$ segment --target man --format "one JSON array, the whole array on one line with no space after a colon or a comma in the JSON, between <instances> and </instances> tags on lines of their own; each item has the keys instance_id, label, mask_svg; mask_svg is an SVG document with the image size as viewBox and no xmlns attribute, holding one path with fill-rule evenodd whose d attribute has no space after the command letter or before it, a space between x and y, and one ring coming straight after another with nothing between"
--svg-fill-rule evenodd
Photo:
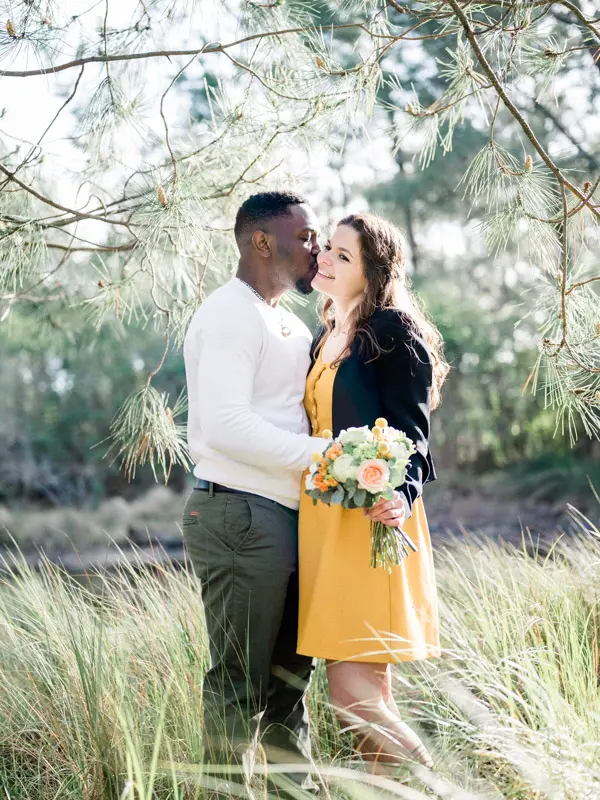
<instances>
[{"instance_id":1,"label":"man","mask_svg":"<svg viewBox=\"0 0 600 800\"><path fill-rule=\"evenodd\" d=\"M319 250L317 217L306 201L294 193L268 192L249 197L238 210L234 229L240 256L237 277L211 294L193 318L185 339L184 352L189 401L188 436L197 481L184 513L183 530L189 556L201 583L212 662L203 686L205 759L222 764L241 757L247 742L258 735L260 725L264 750L282 754L285 761L309 758L308 722L303 700L312 669L311 659L296 653L298 610L297 519L302 473L315 451L325 449L325 439L310 437L303 402L306 376L310 365L311 332L294 314L281 308L278 301L288 289L310 294ZM388 511L387 522L400 511Z\"/></svg>"}]
</instances>

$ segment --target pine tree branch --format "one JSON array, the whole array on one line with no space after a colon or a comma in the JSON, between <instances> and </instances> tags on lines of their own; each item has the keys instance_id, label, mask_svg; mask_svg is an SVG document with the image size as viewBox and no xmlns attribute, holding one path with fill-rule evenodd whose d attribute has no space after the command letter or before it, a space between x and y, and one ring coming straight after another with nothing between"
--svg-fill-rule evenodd
<instances>
[{"instance_id":1,"label":"pine tree branch","mask_svg":"<svg viewBox=\"0 0 600 800\"><path fill-rule=\"evenodd\" d=\"M576 5L569 0L554 0L559 4L566 8L592 33L600 44L600 31L595 26L594 21L587 18Z\"/></svg>"},{"instance_id":2,"label":"pine tree branch","mask_svg":"<svg viewBox=\"0 0 600 800\"><path fill-rule=\"evenodd\" d=\"M108 59L108 49L107 26L109 9L109 1L105 0L105 13L103 27L104 55L106 59ZM106 62L106 76L109 83L109 89L111 93L111 101L114 106L114 99L112 95L112 90L110 82L110 77L109 64L108 60ZM84 68L84 65L81 67Z\"/></svg>"},{"instance_id":3,"label":"pine tree branch","mask_svg":"<svg viewBox=\"0 0 600 800\"><path fill-rule=\"evenodd\" d=\"M572 284L566 292L566 296L568 296L576 289L590 284L597 281L600 281L600 276L594 276L594 277L581 281Z\"/></svg>"},{"instance_id":4,"label":"pine tree branch","mask_svg":"<svg viewBox=\"0 0 600 800\"><path fill-rule=\"evenodd\" d=\"M44 203L70 214L68 218L41 217L33 220L29 219L18 220L11 218L9 221L17 225L32 223L45 230L54 229L60 231L82 219L87 219L108 224L120 225L130 229L136 227L132 222L109 218L107 214L121 215L127 213L131 214L137 211L136 201L148 196L146 191L127 196L122 196L115 200L95 207L89 212L79 212L56 203L17 179L12 177L12 173L0 164L0 170L18 185ZM245 176L260 158L255 158L244 169L238 177L221 190L199 197L204 201L213 200L230 196L241 182L252 183L263 179L277 167L272 167L253 181L246 181ZM300 123L277 129L271 137L261 155L265 153L267 148L280 135L292 132L305 126L315 119L318 110L312 109ZM194 157L213 146L221 139L222 134L213 139L206 145L176 159L179 163ZM127 179L126 185L138 174L151 174L156 168L134 173ZM135 242L121 247L124 251L135 247ZM105 211L104 217L99 215L99 211ZM161 166L166 166L167 162Z\"/></svg>"},{"instance_id":5,"label":"pine tree branch","mask_svg":"<svg viewBox=\"0 0 600 800\"><path fill-rule=\"evenodd\" d=\"M553 218L544 218L535 215L529 212L525 211L526 216L539 222L552 225L556 225L561 224L562 216ZM600 184L600 175L596 180L594 184L591 183L584 185L584 190L586 194L586 198L589 202L593 197ZM571 218L576 215L585 207L586 203L580 203L568 212L568 217ZM598 204L594 204L594 207L599 207ZM589 184L589 189L586 188Z\"/></svg>"},{"instance_id":6,"label":"pine tree branch","mask_svg":"<svg viewBox=\"0 0 600 800\"><path fill-rule=\"evenodd\" d=\"M162 50L137 53L126 53L110 55L99 55L80 58L61 64L35 70L16 71L12 70L0 70L0 77L29 77L56 74L63 71L88 64L97 63L101 64L113 62L142 60L157 58L165 58L181 56L197 56L218 53L225 53L230 49L249 42L299 33L306 33L306 26L273 31L267 31L250 35L228 43L222 44L218 42L209 43L199 48L180 50ZM327 26L327 31L358 29L369 33L368 27L362 22Z\"/></svg>"},{"instance_id":7,"label":"pine tree branch","mask_svg":"<svg viewBox=\"0 0 600 800\"><path fill-rule=\"evenodd\" d=\"M37 280L33 285L31 285L21 292L15 294L13 299L20 299L21 295L24 295L30 293L35 289L47 282L47 280L61 270L66 262L70 252L65 250L64 254L57 264L49 271L45 271L42 277ZM74 232L71 236L71 242L75 237Z\"/></svg>"},{"instance_id":8,"label":"pine tree branch","mask_svg":"<svg viewBox=\"0 0 600 800\"><path fill-rule=\"evenodd\" d=\"M568 234L568 227L569 213L567 196L564 184L561 184L561 199L563 210L562 223L560 229L561 251L560 280L560 317L563 337L551 357L556 358L562 349L566 348L571 359L587 374L600 374L600 368L595 368L588 364L582 363L568 340L567 307L567 298L572 290L567 290L568 267L569 263ZM580 286L595 280L591 278L588 282L581 282Z\"/></svg>"},{"instance_id":9,"label":"pine tree branch","mask_svg":"<svg viewBox=\"0 0 600 800\"><path fill-rule=\"evenodd\" d=\"M197 56L193 56L177 73L161 96L159 111L162 119L165 130L165 141L170 155L173 171L173 179L177 180L177 160L173 151L170 140L168 123L164 113L164 102L168 93L182 75L194 61Z\"/></svg>"},{"instance_id":10,"label":"pine tree branch","mask_svg":"<svg viewBox=\"0 0 600 800\"><path fill-rule=\"evenodd\" d=\"M60 107L55 115L38 139L36 143L31 143L31 149L22 161L13 171L13 175L19 172L22 168L28 164L34 153L40 146L44 138L56 122L61 113L74 98L77 92L85 68L83 65L77 78L70 94L65 101ZM10 179L8 178L0 184L0 192L8 184Z\"/></svg>"},{"instance_id":11,"label":"pine tree branch","mask_svg":"<svg viewBox=\"0 0 600 800\"><path fill-rule=\"evenodd\" d=\"M159 362L155 368L149 373L147 378L146 387L149 387L152 380L162 368L167 357L170 345L170 340L169 325L171 317L171 313L167 310L166 315L167 321L166 325L165 344L163 352Z\"/></svg>"},{"instance_id":12,"label":"pine tree branch","mask_svg":"<svg viewBox=\"0 0 600 800\"><path fill-rule=\"evenodd\" d=\"M62 251L68 253L78 252L101 253L110 253L131 251L139 242L134 242L118 245L78 246L75 247L51 242L45 244L46 248ZM30 244L26 242L25 245Z\"/></svg>"},{"instance_id":13,"label":"pine tree branch","mask_svg":"<svg viewBox=\"0 0 600 800\"><path fill-rule=\"evenodd\" d=\"M560 293L560 313L562 328L562 339L557 352L567 343L567 329L566 296L569 258L568 243L568 227L569 215L568 202L564 183L560 184L563 213L562 223L560 229L561 250Z\"/></svg>"},{"instance_id":14,"label":"pine tree branch","mask_svg":"<svg viewBox=\"0 0 600 800\"><path fill-rule=\"evenodd\" d=\"M546 118L550 120L556 129L562 133L576 148L580 154L587 162L591 169L596 170L600 168L600 160L592 153L587 150L582 143L577 140L573 135L554 113L543 104L537 100L533 100L536 106Z\"/></svg>"},{"instance_id":15,"label":"pine tree branch","mask_svg":"<svg viewBox=\"0 0 600 800\"><path fill-rule=\"evenodd\" d=\"M586 205L596 217L600 220L600 212L585 196L581 191L565 178L561 171L538 140L530 126L510 98L500 82L482 50L475 36L468 19L457 0L443 0L453 8L460 22L466 36L480 64L500 98L516 120L546 165L556 177L560 184L566 187Z\"/></svg>"},{"instance_id":16,"label":"pine tree branch","mask_svg":"<svg viewBox=\"0 0 600 800\"><path fill-rule=\"evenodd\" d=\"M241 70L246 72L256 79L261 85L281 99L290 100L296 102L303 102L307 98L285 94L274 87L265 80L260 74L247 64L243 63L227 52L223 54L236 66Z\"/></svg>"},{"instance_id":17,"label":"pine tree branch","mask_svg":"<svg viewBox=\"0 0 600 800\"><path fill-rule=\"evenodd\" d=\"M31 187L21 181L10 171L0 164L0 172L6 175L9 180L31 195L45 204L64 212L72 215L73 219L71 221L82 219L88 219L114 225L120 225L128 228L128 223L122 221L109 219L95 215L75 210L57 203L41 194Z\"/></svg>"},{"instance_id":18,"label":"pine tree branch","mask_svg":"<svg viewBox=\"0 0 600 800\"><path fill-rule=\"evenodd\" d=\"M597 44L589 44L584 48L591 54L593 62L597 69L600 71L600 49ZM551 12L552 17L562 24L567 25L575 25L574 21L567 16L565 16L553 9ZM600 23L599 19L595 20L588 20L589 23L594 24Z\"/></svg>"}]
</instances>

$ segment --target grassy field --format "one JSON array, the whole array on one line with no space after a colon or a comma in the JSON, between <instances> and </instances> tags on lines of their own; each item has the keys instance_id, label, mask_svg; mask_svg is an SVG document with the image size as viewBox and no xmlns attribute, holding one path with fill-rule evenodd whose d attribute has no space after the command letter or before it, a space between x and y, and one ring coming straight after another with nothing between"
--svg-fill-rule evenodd
<instances>
[{"instance_id":1,"label":"grassy field","mask_svg":"<svg viewBox=\"0 0 600 800\"><path fill-rule=\"evenodd\" d=\"M600 796L600 711L598 645L600 570L600 535L593 529L557 548L546 561L477 541L455 543L436 555L441 605L444 658L432 663L398 666L394 674L395 694L408 719L419 728L436 760L436 772L408 771L396 781L368 777L351 757L347 740L339 735L326 701L322 670L318 671L311 690L310 708L314 726L314 744L322 773L338 793L367 800L388 792L414 800L424 797L582 800ZM49 567L38 575L23 569L18 578L5 576L0 587L0 796L5 800L159 800L204 797L211 792L211 778L201 772L201 682L206 663L206 643L194 577L171 569L96 580L92 591Z\"/></svg>"},{"instance_id":2,"label":"grassy field","mask_svg":"<svg viewBox=\"0 0 600 800\"><path fill-rule=\"evenodd\" d=\"M135 532L143 538L147 531L164 536L180 535L181 515L188 493L178 494L165 486L157 486L149 491L130 501L117 497L105 499L96 506L88 508L63 507L43 508L32 506L10 509L0 505L0 544L9 547L14 543L23 550L29 551L42 547L48 552L62 552L85 551L98 546L106 546L109 539L118 544L125 543L131 532Z\"/></svg>"}]
</instances>

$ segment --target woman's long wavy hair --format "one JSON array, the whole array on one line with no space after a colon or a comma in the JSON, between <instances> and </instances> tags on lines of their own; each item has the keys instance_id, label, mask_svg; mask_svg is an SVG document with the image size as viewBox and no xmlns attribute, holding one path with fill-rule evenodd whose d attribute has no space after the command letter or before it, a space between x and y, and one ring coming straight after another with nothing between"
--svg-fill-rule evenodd
<instances>
[{"instance_id":1,"label":"woman's long wavy hair","mask_svg":"<svg viewBox=\"0 0 600 800\"><path fill-rule=\"evenodd\" d=\"M441 388L450 368L444 358L442 338L437 328L428 318L410 289L405 268L405 242L402 233L392 224L372 212L347 215L337 224L352 227L359 235L364 271L367 282L364 298L352 312L350 317L348 345L336 360L338 364L349 356L354 340L358 335L376 359L382 354L382 348L377 343L369 324L372 314L378 309L397 309L406 313L410 319L415 334L423 338L427 344L432 358L433 374L431 406L436 409L441 399ZM323 305L321 315L328 334L334 327L334 301L329 297Z\"/></svg>"}]
</instances>

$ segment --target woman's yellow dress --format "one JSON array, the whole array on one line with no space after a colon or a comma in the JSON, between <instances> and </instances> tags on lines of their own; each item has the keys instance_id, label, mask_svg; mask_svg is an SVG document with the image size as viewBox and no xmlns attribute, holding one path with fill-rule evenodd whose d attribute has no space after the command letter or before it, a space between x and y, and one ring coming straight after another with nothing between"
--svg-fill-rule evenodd
<instances>
[{"instance_id":1,"label":"woman's yellow dress","mask_svg":"<svg viewBox=\"0 0 600 800\"><path fill-rule=\"evenodd\" d=\"M385 569L369 567L371 541L369 520L360 509L344 509L338 506L315 505L303 489L300 505L299 532L299 563L300 597L298 649L299 654L339 661L344 660L382 663L416 660L439 655L439 630L437 598L432 550L426 516L421 497L414 502L411 516L402 527L419 549L409 555L389 574ZM307 379L305 405L315 436L332 427L332 397L336 368L324 363L319 355Z\"/></svg>"}]
</instances>

